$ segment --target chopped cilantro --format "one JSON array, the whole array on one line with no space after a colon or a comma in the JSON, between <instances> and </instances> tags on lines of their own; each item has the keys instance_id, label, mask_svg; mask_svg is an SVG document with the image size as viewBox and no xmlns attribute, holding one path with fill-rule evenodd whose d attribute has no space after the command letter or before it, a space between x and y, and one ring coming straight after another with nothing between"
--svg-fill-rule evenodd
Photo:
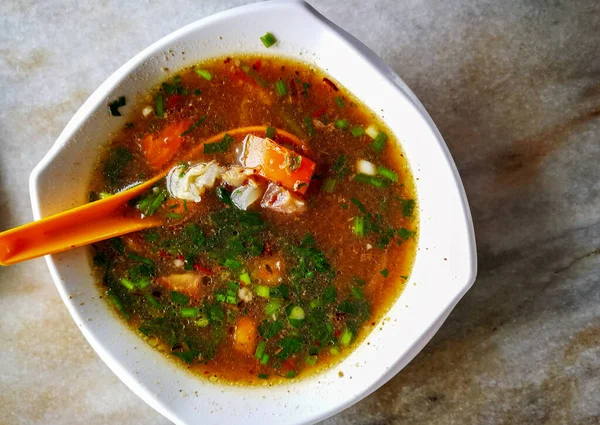
<instances>
[{"instance_id":1,"label":"chopped cilantro","mask_svg":"<svg viewBox=\"0 0 600 425\"><path fill-rule=\"evenodd\" d=\"M230 146L234 141L233 137L226 133L223 138L220 142L210 143L204 144L204 153L207 154L220 153L224 152L228 150Z\"/></svg>"}]
</instances>

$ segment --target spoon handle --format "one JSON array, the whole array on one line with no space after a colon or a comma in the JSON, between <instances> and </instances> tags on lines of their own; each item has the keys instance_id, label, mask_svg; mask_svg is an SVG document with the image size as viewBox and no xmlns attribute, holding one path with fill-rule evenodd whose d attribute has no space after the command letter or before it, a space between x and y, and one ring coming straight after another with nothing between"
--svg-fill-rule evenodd
<instances>
[{"instance_id":1,"label":"spoon handle","mask_svg":"<svg viewBox=\"0 0 600 425\"><path fill-rule=\"evenodd\" d=\"M45 255L59 252L140 230L158 226L163 223L161 219L152 217L143 217L139 214L131 214L131 209L127 207L127 202L153 186L164 175L159 175L154 178L132 188L106 198L33 222L0 233L0 265L5 266Z\"/></svg>"}]
</instances>

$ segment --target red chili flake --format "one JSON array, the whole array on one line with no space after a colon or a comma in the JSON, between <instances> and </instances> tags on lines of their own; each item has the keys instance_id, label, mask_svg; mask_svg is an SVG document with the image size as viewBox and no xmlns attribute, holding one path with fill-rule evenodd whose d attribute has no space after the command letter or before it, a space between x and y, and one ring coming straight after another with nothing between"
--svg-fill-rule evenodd
<instances>
[{"instance_id":1,"label":"red chili flake","mask_svg":"<svg viewBox=\"0 0 600 425\"><path fill-rule=\"evenodd\" d=\"M237 78L243 82L250 84L257 84L256 81L251 78L244 72L241 69L237 68L235 72L233 72L233 77Z\"/></svg>"},{"instance_id":2,"label":"red chili flake","mask_svg":"<svg viewBox=\"0 0 600 425\"><path fill-rule=\"evenodd\" d=\"M224 61L225 64L229 63L231 60L230 56L229 58L228 56Z\"/></svg>"},{"instance_id":3,"label":"red chili flake","mask_svg":"<svg viewBox=\"0 0 600 425\"><path fill-rule=\"evenodd\" d=\"M159 252L159 255L163 258L169 258L170 256L165 250L161 249Z\"/></svg>"},{"instance_id":4,"label":"red chili flake","mask_svg":"<svg viewBox=\"0 0 600 425\"><path fill-rule=\"evenodd\" d=\"M207 375L211 372L208 371L204 371L204 375Z\"/></svg>"},{"instance_id":5,"label":"red chili flake","mask_svg":"<svg viewBox=\"0 0 600 425\"><path fill-rule=\"evenodd\" d=\"M340 334L341 336L341 331L342 330L338 329L334 332L334 336L337 338L339 338Z\"/></svg>"},{"instance_id":6,"label":"red chili flake","mask_svg":"<svg viewBox=\"0 0 600 425\"><path fill-rule=\"evenodd\" d=\"M327 110L327 108L323 108L319 110L315 112L314 112L312 116L315 118L320 118Z\"/></svg>"},{"instance_id":7,"label":"red chili flake","mask_svg":"<svg viewBox=\"0 0 600 425\"><path fill-rule=\"evenodd\" d=\"M182 99L182 96L175 94L171 96L170 96L167 101L167 109L175 109L179 104Z\"/></svg>"},{"instance_id":8,"label":"red chili flake","mask_svg":"<svg viewBox=\"0 0 600 425\"><path fill-rule=\"evenodd\" d=\"M179 254L177 257L178 260L185 261L185 256L184 258L183 254Z\"/></svg>"},{"instance_id":9,"label":"red chili flake","mask_svg":"<svg viewBox=\"0 0 600 425\"><path fill-rule=\"evenodd\" d=\"M288 359L282 363L282 370L288 371L294 369L296 365L296 363L295 359L291 358L289 359Z\"/></svg>"},{"instance_id":10,"label":"red chili flake","mask_svg":"<svg viewBox=\"0 0 600 425\"><path fill-rule=\"evenodd\" d=\"M259 71L260 70L262 65L261 66L261 62L262 61L258 60L254 63L253 68L257 71Z\"/></svg>"},{"instance_id":11,"label":"red chili flake","mask_svg":"<svg viewBox=\"0 0 600 425\"><path fill-rule=\"evenodd\" d=\"M323 83L324 83L329 86L332 90L337 91L338 91L338 89L336 85L330 80L327 78L323 78Z\"/></svg>"},{"instance_id":12,"label":"red chili flake","mask_svg":"<svg viewBox=\"0 0 600 425\"><path fill-rule=\"evenodd\" d=\"M293 78L289 80L289 84L290 90L292 97L297 97L298 93L295 80Z\"/></svg>"},{"instance_id":13,"label":"red chili flake","mask_svg":"<svg viewBox=\"0 0 600 425\"><path fill-rule=\"evenodd\" d=\"M204 267L198 263L195 263L193 266L195 271L200 271L208 275L212 275L213 274L212 270L208 269L209 268Z\"/></svg>"},{"instance_id":14,"label":"red chili flake","mask_svg":"<svg viewBox=\"0 0 600 425\"><path fill-rule=\"evenodd\" d=\"M265 241L264 250L264 254L269 256L272 255L272 252L270 244L268 241Z\"/></svg>"}]
</instances>

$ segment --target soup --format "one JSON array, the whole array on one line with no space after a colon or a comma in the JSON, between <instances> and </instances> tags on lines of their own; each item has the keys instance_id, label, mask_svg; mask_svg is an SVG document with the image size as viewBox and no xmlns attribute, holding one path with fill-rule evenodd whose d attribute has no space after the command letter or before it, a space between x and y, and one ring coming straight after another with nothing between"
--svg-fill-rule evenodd
<instances>
[{"instance_id":1,"label":"soup","mask_svg":"<svg viewBox=\"0 0 600 425\"><path fill-rule=\"evenodd\" d=\"M281 58L240 56L214 59L181 71L141 98L122 131L109 143L90 184L90 201L101 199L168 170L167 176L146 193L129 203L133 213L162 218L164 225L95 244L94 261L103 293L119 314L145 341L200 376L240 384L277 383L322 370L343 358L368 334L399 295L410 272L416 248L417 214L413 178L397 142L377 116L324 73L305 64ZM113 116L126 101L122 97L109 105Z\"/></svg>"}]
</instances>

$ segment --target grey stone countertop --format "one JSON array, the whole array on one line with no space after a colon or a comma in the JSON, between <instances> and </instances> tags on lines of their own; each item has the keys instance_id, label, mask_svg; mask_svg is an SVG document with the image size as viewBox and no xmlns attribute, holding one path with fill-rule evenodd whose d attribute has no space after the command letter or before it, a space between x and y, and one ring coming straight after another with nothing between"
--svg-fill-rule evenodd
<instances>
[{"instance_id":1,"label":"grey stone countertop","mask_svg":"<svg viewBox=\"0 0 600 425\"><path fill-rule=\"evenodd\" d=\"M478 280L431 342L405 369L375 393L324 423L340 424L600 424L600 72L600 3L596 0L377 0L314 0L315 7L377 52L411 87L435 120L458 165L471 205L478 243L479 271ZM0 4L0 230L32 220L27 185L28 175L81 104L106 77L141 49L183 25L245 1L182 1L3 0ZM88 346L61 301L42 258L0 270L0 424L167 424L166 420L125 387Z\"/></svg>"}]
</instances>

